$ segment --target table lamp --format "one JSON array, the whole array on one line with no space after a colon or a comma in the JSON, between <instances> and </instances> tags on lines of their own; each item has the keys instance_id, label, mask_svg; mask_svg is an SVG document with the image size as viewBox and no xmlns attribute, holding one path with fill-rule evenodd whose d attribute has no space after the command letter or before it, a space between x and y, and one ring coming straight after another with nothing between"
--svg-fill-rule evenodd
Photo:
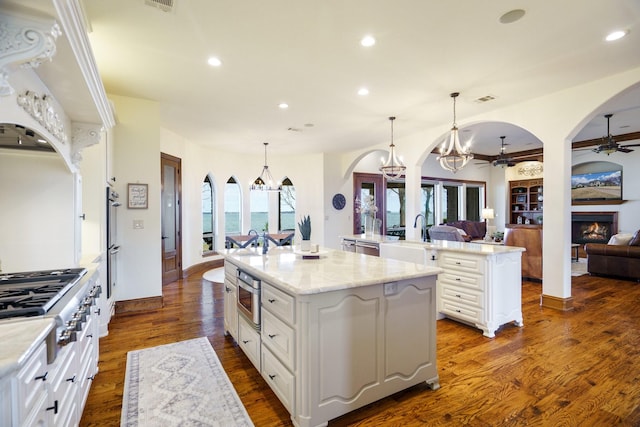
<instances>
[{"instance_id":1,"label":"table lamp","mask_svg":"<svg viewBox=\"0 0 640 427\"><path fill-rule=\"evenodd\" d=\"M490 220L495 218L493 217L495 217L494 209L490 208L483 208L482 211L481 215L482 219L485 219L487 223L486 228L486 233L484 237L484 240L488 242L492 240L491 234L490 231Z\"/></svg>"}]
</instances>

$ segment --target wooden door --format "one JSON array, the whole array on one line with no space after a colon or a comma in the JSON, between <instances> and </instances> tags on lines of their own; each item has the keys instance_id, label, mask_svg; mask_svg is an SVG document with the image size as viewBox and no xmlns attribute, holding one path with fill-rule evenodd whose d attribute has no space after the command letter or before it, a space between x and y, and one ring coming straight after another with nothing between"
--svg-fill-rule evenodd
<instances>
[{"instance_id":1,"label":"wooden door","mask_svg":"<svg viewBox=\"0 0 640 427\"><path fill-rule=\"evenodd\" d=\"M161 214L162 244L162 281L163 285L177 280L182 276L181 258L181 159L162 153L161 154L161 181L162 185L161 192L162 210Z\"/></svg>"},{"instance_id":2,"label":"wooden door","mask_svg":"<svg viewBox=\"0 0 640 427\"><path fill-rule=\"evenodd\" d=\"M353 189L354 198L361 197L366 194L373 196L378 210L376 217L382 221L381 228L381 234L386 234L385 203L385 180L381 174L362 173L354 172L353 177L354 191ZM354 215L353 220L354 234L361 234L363 229L362 215L356 212L354 203Z\"/></svg>"}]
</instances>

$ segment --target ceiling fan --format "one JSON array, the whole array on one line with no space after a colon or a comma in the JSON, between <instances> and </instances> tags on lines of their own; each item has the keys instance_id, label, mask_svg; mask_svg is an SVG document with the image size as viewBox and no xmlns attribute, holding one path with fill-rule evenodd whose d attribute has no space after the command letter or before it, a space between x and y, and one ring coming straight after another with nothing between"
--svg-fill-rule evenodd
<instances>
[{"instance_id":1,"label":"ceiling fan","mask_svg":"<svg viewBox=\"0 0 640 427\"><path fill-rule=\"evenodd\" d=\"M504 168L505 166L512 167L516 164L513 159L507 156L505 150L505 136L500 136L501 141L501 145L500 152L494 161L492 162L493 166L500 166Z\"/></svg>"},{"instance_id":2,"label":"ceiling fan","mask_svg":"<svg viewBox=\"0 0 640 427\"><path fill-rule=\"evenodd\" d=\"M593 152L598 153L603 152L610 156L611 153L618 152L627 153L635 151L627 147L633 147L640 146L640 144L628 144L623 146L618 144L613 137L610 132L610 119L614 114L606 114L604 116L607 120L607 136L602 138L603 143L595 148L592 149Z\"/></svg>"}]
</instances>

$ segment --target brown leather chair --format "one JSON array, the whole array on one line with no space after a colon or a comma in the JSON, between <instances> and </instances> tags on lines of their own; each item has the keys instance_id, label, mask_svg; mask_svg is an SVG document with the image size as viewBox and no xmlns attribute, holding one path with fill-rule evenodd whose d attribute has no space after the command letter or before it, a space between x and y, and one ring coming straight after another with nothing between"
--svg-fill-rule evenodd
<instances>
[{"instance_id":1,"label":"brown leather chair","mask_svg":"<svg viewBox=\"0 0 640 427\"><path fill-rule=\"evenodd\" d=\"M542 227L517 227L515 228L506 228L504 238L505 245L510 246L522 247L526 249L522 254L522 277L531 279L542 280Z\"/></svg>"}]
</instances>

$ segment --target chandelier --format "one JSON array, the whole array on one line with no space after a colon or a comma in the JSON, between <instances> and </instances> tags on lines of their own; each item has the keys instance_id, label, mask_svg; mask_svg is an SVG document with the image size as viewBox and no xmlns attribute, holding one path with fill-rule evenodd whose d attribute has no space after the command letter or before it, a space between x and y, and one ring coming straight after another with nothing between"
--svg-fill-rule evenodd
<instances>
[{"instance_id":1,"label":"chandelier","mask_svg":"<svg viewBox=\"0 0 640 427\"><path fill-rule=\"evenodd\" d=\"M382 164L379 169L387 179L394 180L400 178L406 169L406 167L397 157L394 150L395 146L393 142L393 122L397 117L389 117L391 124L391 135L390 152L387 161Z\"/></svg>"},{"instance_id":2,"label":"chandelier","mask_svg":"<svg viewBox=\"0 0 640 427\"><path fill-rule=\"evenodd\" d=\"M264 165L262 172L258 178L250 185L250 190L269 191L282 191L282 186L280 182L275 182L269 170L267 163L267 149L268 143L264 143L265 156L265 160Z\"/></svg>"},{"instance_id":3,"label":"chandelier","mask_svg":"<svg viewBox=\"0 0 640 427\"><path fill-rule=\"evenodd\" d=\"M468 146L463 148L460 143L456 121L456 99L459 95L458 91L450 94L453 99L453 123L448 143L442 145L440 149L440 154L438 157L441 167L454 173L461 169L473 158L473 154L470 153L470 147Z\"/></svg>"}]
</instances>

